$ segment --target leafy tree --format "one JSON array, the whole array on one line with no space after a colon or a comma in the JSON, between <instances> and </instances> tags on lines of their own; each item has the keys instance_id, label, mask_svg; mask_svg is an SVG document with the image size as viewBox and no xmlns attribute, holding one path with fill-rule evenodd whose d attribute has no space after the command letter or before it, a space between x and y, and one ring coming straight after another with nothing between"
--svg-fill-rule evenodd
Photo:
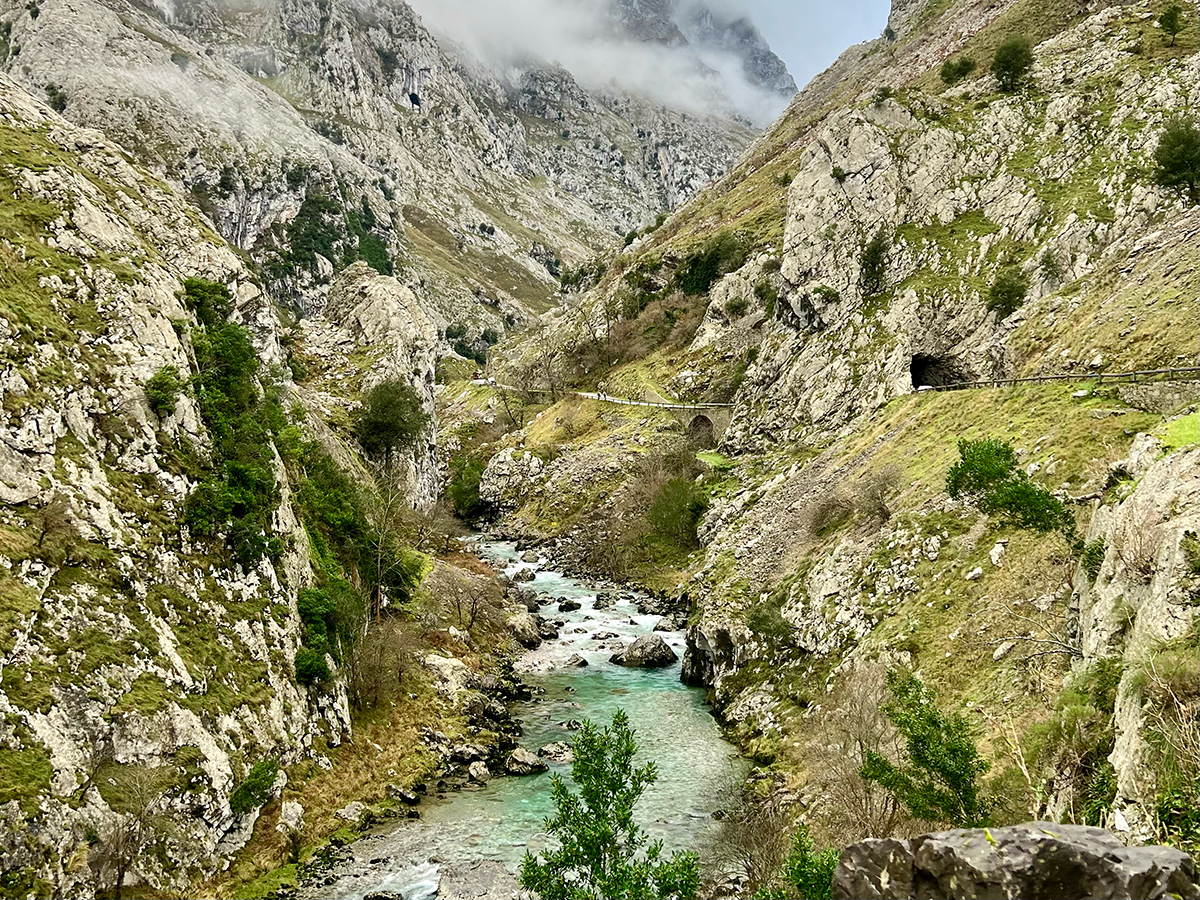
<instances>
[{"instance_id":1,"label":"leafy tree","mask_svg":"<svg viewBox=\"0 0 1200 900\"><path fill-rule=\"evenodd\" d=\"M164 366L148 379L144 386L146 397L151 408L158 417L163 418L174 413L179 396L186 384L179 371L175 366Z\"/></svg>"},{"instance_id":2,"label":"leafy tree","mask_svg":"<svg viewBox=\"0 0 1200 900\"><path fill-rule=\"evenodd\" d=\"M1017 35L1007 39L996 50L992 64L992 73L997 79L1003 92L1013 92L1018 88L1032 67L1033 61L1032 45L1028 38Z\"/></svg>"},{"instance_id":3,"label":"leafy tree","mask_svg":"<svg viewBox=\"0 0 1200 900\"><path fill-rule=\"evenodd\" d=\"M303 647L297 651L294 662L297 682L307 686L326 684L332 677L324 654L311 648Z\"/></svg>"},{"instance_id":4,"label":"leafy tree","mask_svg":"<svg viewBox=\"0 0 1200 900\"><path fill-rule=\"evenodd\" d=\"M422 407L421 400L409 383L394 379L376 385L368 394L356 424L356 431L363 450L372 457L387 460L395 452L412 446L429 421Z\"/></svg>"},{"instance_id":5,"label":"leafy tree","mask_svg":"<svg viewBox=\"0 0 1200 900\"><path fill-rule=\"evenodd\" d=\"M705 245L688 256L679 267L675 276L676 284L683 293L692 296L706 293L714 282L723 275L738 269L744 264L749 252L749 246L744 236L734 232L722 232L713 238Z\"/></svg>"},{"instance_id":6,"label":"leafy tree","mask_svg":"<svg viewBox=\"0 0 1200 900\"><path fill-rule=\"evenodd\" d=\"M988 310L996 312L999 319L1006 318L1018 309L1024 302L1029 286L1028 280L1016 266L1006 266L999 271L989 290L985 304Z\"/></svg>"},{"instance_id":7,"label":"leafy tree","mask_svg":"<svg viewBox=\"0 0 1200 900\"><path fill-rule=\"evenodd\" d=\"M882 224L871 239L864 245L860 254L860 263L859 286L864 300L882 292L886 286L891 245L890 238Z\"/></svg>"},{"instance_id":8,"label":"leafy tree","mask_svg":"<svg viewBox=\"0 0 1200 900\"><path fill-rule=\"evenodd\" d=\"M450 476L445 491L457 517L468 522L478 521L489 513L489 505L480 498L480 483L486 467L486 460L475 456L455 458L451 464Z\"/></svg>"},{"instance_id":9,"label":"leafy tree","mask_svg":"<svg viewBox=\"0 0 1200 900\"><path fill-rule=\"evenodd\" d=\"M544 862L527 852L520 871L521 886L547 900L643 900L647 898L693 898L698 888L698 860L694 853L677 853L662 861L662 841L651 842L633 820L634 807L644 791L658 778L653 761L635 770L632 763L636 750L633 732L624 711L616 711L610 728L601 729L585 721L573 743L572 779L580 793L572 793L559 775L553 775L551 791L556 814L545 822L547 830L562 843L558 850L548 851Z\"/></svg>"},{"instance_id":10,"label":"leafy tree","mask_svg":"<svg viewBox=\"0 0 1200 900\"><path fill-rule=\"evenodd\" d=\"M1190 121L1182 117L1176 117L1167 122L1156 149L1154 179L1157 184L1186 193L1192 203L1200 202L1200 130L1194 120Z\"/></svg>"},{"instance_id":11,"label":"leafy tree","mask_svg":"<svg viewBox=\"0 0 1200 900\"><path fill-rule=\"evenodd\" d=\"M800 827L792 837L791 847L783 863L779 877L786 888L762 888L754 894L755 900L782 900L790 895L806 900L828 900L832 894L833 875L840 857L839 851L835 849L817 850L806 825Z\"/></svg>"},{"instance_id":12,"label":"leafy tree","mask_svg":"<svg viewBox=\"0 0 1200 900\"><path fill-rule=\"evenodd\" d=\"M1170 35L1170 46L1174 45L1176 36L1184 29L1183 14L1183 8L1178 4L1173 3L1158 17L1157 21L1164 34Z\"/></svg>"},{"instance_id":13,"label":"leafy tree","mask_svg":"<svg viewBox=\"0 0 1200 900\"><path fill-rule=\"evenodd\" d=\"M897 763L872 750L866 751L861 773L865 780L879 784L904 805L915 818L965 827L977 827L986 824L991 803L978 782L990 766L980 755L975 744L970 722L960 714L944 714L936 707L934 694L912 674L892 671L886 679L892 699L882 708L905 741L906 759Z\"/></svg>"},{"instance_id":14,"label":"leafy tree","mask_svg":"<svg viewBox=\"0 0 1200 900\"><path fill-rule=\"evenodd\" d=\"M698 546L697 527L708 507L707 497L691 478L675 477L665 482L654 495L647 516L656 532L665 536L682 548L691 549Z\"/></svg>"}]
</instances>

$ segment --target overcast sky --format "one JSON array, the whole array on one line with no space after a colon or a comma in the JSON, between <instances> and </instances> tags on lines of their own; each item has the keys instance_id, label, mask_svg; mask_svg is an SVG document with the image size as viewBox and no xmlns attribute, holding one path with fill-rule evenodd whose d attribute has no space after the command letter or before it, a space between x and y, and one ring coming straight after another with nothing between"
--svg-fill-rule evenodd
<instances>
[{"instance_id":1,"label":"overcast sky","mask_svg":"<svg viewBox=\"0 0 1200 900\"><path fill-rule=\"evenodd\" d=\"M741 5L749 9L752 19L764 35L774 51L785 61L798 85L802 87L814 76L826 68L850 45L879 36L885 27L891 0L762 0L741 0Z\"/></svg>"}]
</instances>

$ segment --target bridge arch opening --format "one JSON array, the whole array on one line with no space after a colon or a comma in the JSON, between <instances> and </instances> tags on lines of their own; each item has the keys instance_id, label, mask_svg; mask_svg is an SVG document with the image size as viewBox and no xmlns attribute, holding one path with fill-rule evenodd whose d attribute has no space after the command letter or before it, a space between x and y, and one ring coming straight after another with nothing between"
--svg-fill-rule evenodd
<instances>
[{"instance_id":1,"label":"bridge arch opening","mask_svg":"<svg viewBox=\"0 0 1200 900\"><path fill-rule=\"evenodd\" d=\"M961 369L953 358L935 355L915 354L911 359L910 371L913 388L918 389L922 387L936 387L970 381L970 376Z\"/></svg>"},{"instance_id":2,"label":"bridge arch opening","mask_svg":"<svg viewBox=\"0 0 1200 900\"><path fill-rule=\"evenodd\" d=\"M693 443L707 449L716 446L716 429L712 419L703 414L697 414L688 422L688 433Z\"/></svg>"}]
</instances>

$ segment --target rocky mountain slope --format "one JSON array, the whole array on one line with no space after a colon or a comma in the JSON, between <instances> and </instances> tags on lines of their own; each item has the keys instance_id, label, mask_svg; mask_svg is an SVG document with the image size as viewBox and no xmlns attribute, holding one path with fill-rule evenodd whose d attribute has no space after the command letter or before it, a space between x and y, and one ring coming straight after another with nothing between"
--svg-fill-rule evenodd
<instances>
[{"instance_id":1,"label":"rocky mountain slope","mask_svg":"<svg viewBox=\"0 0 1200 900\"><path fill-rule=\"evenodd\" d=\"M463 443L482 466L481 497L509 498L499 526L545 541L576 564L669 587L692 618L686 676L710 687L717 707L829 841L857 840L873 826L832 799L863 795L856 768L834 763L857 751L849 728L888 667L909 666L976 723L1010 814L1115 825L1141 841L1167 836L1192 848L1195 829L1170 798L1192 790L1196 754L1176 748L1195 709L1195 562L1196 425L1194 381L1144 388L1098 380L1104 373L1197 365L1197 210L1186 194L1154 184L1154 151L1168 123L1200 101L1194 28L1173 45L1156 25L1160 4L1015 3L896 3L886 37L852 49L807 88L723 179L625 252L607 256L593 289L563 311L500 378L549 391L582 384L621 397L730 402L725 415L620 407L526 392L525 425L484 445ZM1027 476L1066 503L1079 541L1017 530L947 496L946 477L961 438L1008 442ZM1020 89L1005 92L987 69L997 48L1013 34L1029 38L1033 65ZM519 394L490 399L475 389L456 398L456 415L501 424ZM1037 375L1071 375L1076 381L939 394L918 388ZM975 69L941 77L943 63L966 58ZM690 536L671 525L690 514L697 524ZM720 448L686 461L706 438Z\"/></svg>"},{"instance_id":2,"label":"rocky mountain slope","mask_svg":"<svg viewBox=\"0 0 1200 900\"><path fill-rule=\"evenodd\" d=\"M424 515L438 492L434 431L425 423L385 470L361 453L350 429L360 398L379 383L406 384L416 414L431 413L439 332L410 289L359 262L331 281L325 314L285 329L245 258L218 236L185 197L148 173L100 133L72 125L0 75L0 318L4 334L0 422L0 741L0 857L5 894L90 896L137 883L182 894L222 872L253 834L268 845L305 832L310 841L336 830L334 811L351 800L377 800L388 780L405 784L442 765L420 742L420 726L458 735L464 726L457 703L435 703L439 669L405 668L431 650L423 630L389 631L394 644L370 654L353 648L362 590L372 611L420 603L424 625L464 653L468 632L450 632L442 599L467 589L501 608L491 582L398 544L405 515L434 536ZM373 725L391 738L365 768L358 756L381 746L351 720L351 706L367 708L399 689L398 670L412 702ZM497 632L470 658L477 669L490 666L507 645ZM385 506L366 508L383 483L394 485ZM453 693L465 702L480 695L459 685ZM275 801L267 826L257 820L268 801ZM503 627L481 615L478 632ZM472 670L457 662L461 682Z\"/></svg>"},{"instance_id":3,"label":"rocky mountain slope","mask_svg":"<svg viewBox=\"0 0 1200 900\"><path fill-rule=\"evenodd\" d=\"M685 200L720 173L749 139L750 131L727 119L696 117L622 92L585 92L567 71L540 62L497 73L435 39L405 3L267 4L244 9L207 1L150 5L122 2L11 5L0 14L8 36L0 64L37 96L53 85L52 103L75 122L98 128L137 153L140 161L192 194L224 237L263 266L274 300L302 310L319 310L333 273L347 260L364 259L382 273L397 272L444 325L457 321L502 330L545 306L562 268Z\"/></svg>"}]
</instances>

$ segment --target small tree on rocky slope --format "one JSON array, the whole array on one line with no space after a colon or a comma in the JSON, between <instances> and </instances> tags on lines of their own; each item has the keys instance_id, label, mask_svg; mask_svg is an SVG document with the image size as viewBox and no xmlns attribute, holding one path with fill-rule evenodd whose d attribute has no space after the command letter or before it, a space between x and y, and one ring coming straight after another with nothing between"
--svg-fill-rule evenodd
<instances>
[{"instance_id":1,"label":"small tree on rocky slope","mask_svg":"<svg viewBox=\"0 0 1200 900\"><path fill-rule=\"evenodd\" d=\"M992 65L992 72L1004 92L1013 92L1018 88L1034 63L1031 42L1023 36L1013 36L1004 41L996 50Z\"/></svg>"},{"instance_id":2,"label":"small tree on rocky slope","mask_svg":"<svg viewBox=\"0 0 1200 900\"><path fill-rule=\"evenodd\" d=\"M1200 202L1200 130L1195 121L1188 121L1180 116L1168 121L1155 151L1155 165L1154 178L1157 184L1186 193L1191 203Z\"/></svg>"},{"instance_id":3,"label":"small tree on rocky slope","mask_svg":"<svg viewBox=\"0 0 1200 900\"><path fill-rule=\"evenodd\" d=\"M645 790L658 779L654 762L634 770L632 763L636 750L634 735L624 711L617 711L610 726L602 730L585 721L573 743L572 778L580 793L572 793L559 775L552 776L552 795L556 814L545 822L547 830L562 843L559 849L547 852L544 863L527 852L520 871L521 886L547 900L633 900L643 898L694 898L698 887L698 862L695 854L683 852L661 861L662 841L651 842L633 819L633 808Z\"/></svg>"}]
</instances>

